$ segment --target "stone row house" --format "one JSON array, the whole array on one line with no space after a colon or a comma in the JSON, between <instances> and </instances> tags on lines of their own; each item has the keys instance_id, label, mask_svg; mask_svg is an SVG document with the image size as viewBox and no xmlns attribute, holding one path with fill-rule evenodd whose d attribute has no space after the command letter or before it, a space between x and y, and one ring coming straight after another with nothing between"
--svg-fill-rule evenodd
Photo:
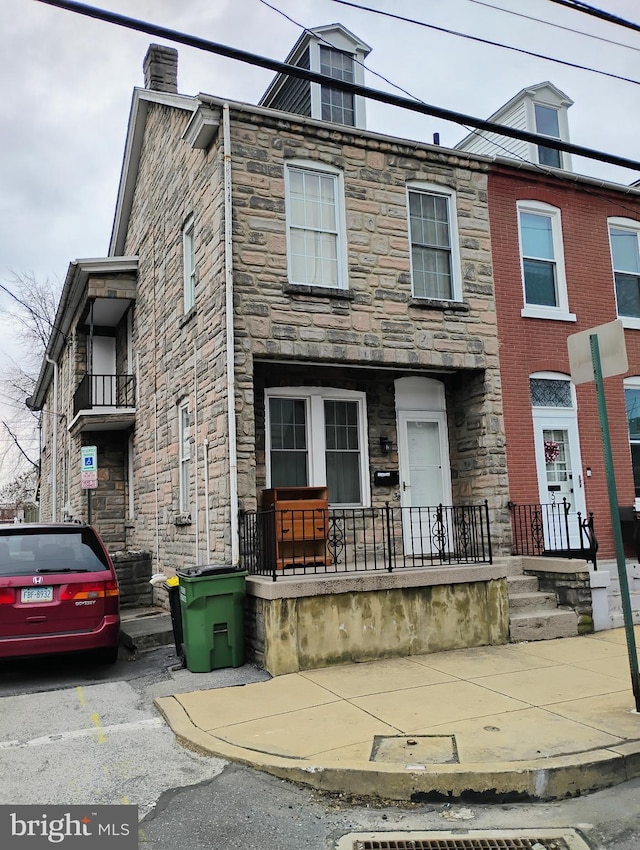
<instances>
[{"instance_id":1,"label":"stone row house","mask_svg":"<svg viewBox=\"0 0 640 850\"><path fill-rule=\"evenodd\" d=\"M249 630L256 657L275 673L331 661L506 641L509 627L505 559L512 547L510 501L547 502L550 476L562 463L540 464L539 435L562 446L562 424L541 421L528 393L547 385L566 405L566 334L591 325L591 314L566 303L577 299L585 267L566 290L575 254L529 255L529 224L538 224L532 243L544 242L565 203L575 211L576 231L586 216L604 217L599 270L611 291L599 299L605 313L616 304L606 235L638 200L634 190L602 189L597 215L581 179L568 184L487 154L399 139L367 131L363 100L329 86L278 76L258 106L177 93L177 51L152 44L145 60L145 87L134 91L109 256L71 263L32 406L43 411L41 518L90 518L112 549L149 552L155 571L213 562L247 567ZM287 60L335 78L359 81L368 46L339 24L303 35ZM627 501L633 493L625 418L617 424L616 449ZM535 121L534 100L563 115L568 103L548 104L562 94L548 85L519 96ZM97 446L99 487L82 489L81 447ZM602 498L602 463L593 456L593 500ZM298 512L292 530L273 518L282 506ZM575 480L581 459L572 449L569 473ZM544 264L552 264L553 306ZM625 410L619 387L611 396ZM568 388L574 414L577 394Z\"/></svg>"}]
</instances>

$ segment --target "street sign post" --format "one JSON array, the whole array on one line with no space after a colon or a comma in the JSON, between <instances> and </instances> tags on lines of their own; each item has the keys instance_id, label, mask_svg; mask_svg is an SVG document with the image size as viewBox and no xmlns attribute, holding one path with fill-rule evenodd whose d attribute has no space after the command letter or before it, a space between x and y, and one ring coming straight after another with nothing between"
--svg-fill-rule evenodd
<instances>
[{"instance_id":1,"label":"street sign post","mask_svg":"<svg viewBox=\"0 0 640 850\"><path fill-rule=\"evenodd\" d=\"M81 488L87 491L87 505L88 523L91 524L91 496L93 489L97 489L98 483L97 446L83 446L81 449Z\"/></svg>"},{"instance_id":2,"label":"street sign post","mask_svg":"<svg viewBox=\"0 0 640 850\"><path fill-rule=\"evenodd\" d=\"M569 336L567 340L572 381L576 384L594 380L601 432L610 511L621 594L632 687L635 701L636 711L640 712L640 686L637 651L621 527L608 419L604 389L603 378L624 373L628 370L628 364L622 322L618 320Z\"/></svg>"}]
</instances>

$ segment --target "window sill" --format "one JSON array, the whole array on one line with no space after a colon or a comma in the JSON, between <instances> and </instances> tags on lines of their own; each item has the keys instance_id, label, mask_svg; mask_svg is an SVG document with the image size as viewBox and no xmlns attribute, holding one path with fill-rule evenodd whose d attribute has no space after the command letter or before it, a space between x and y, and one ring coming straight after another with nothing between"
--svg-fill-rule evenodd
<instances>
[{"instance_id":1,"label":"window sill","mask_svg":"<svg viewBox=\"0 0 640 850\"><path fill-rule=\"evenodd\" d=\"M286 283L283 288L285 293L290 294L296 294L320 297L326 297L350 300L354 300L354 293L347 289L319 286Z\"/></svg>"},{"instance_id":2,"label":"window sill","mask_svg":"<svg viewBox=\"0 0 640 850\"><path fill-rule=\"evenodd\" d=\"M623 328L627 329L631 329L635 330L640 329L640 318L632 317L619 316L618 318L621 320Z\"/></svg>"},{"instance_id":3,"label":"window sill","mask_svg":"<svg viewBox=\"0 0 640 850\"><path fill-rule=\"evenodd\" d=\"M409 302L409 306L421 309L427 309L443 311L450 311L464 313L469 313L469 305L465 302L441 299L425 298L411 298Z\"/></svg>"},{"instance_id":4,"label":"window sill","mask_svg":"<svg viewBox=\"0 0 640 850\"><path fill-rule=\"evenodd\" d=\"M539 307L529 306L524 306L521 311L521 316L525 318L543 319L555 321L576 322L577 320L575 314L552 308L547 309Z\"/></svg>"},{"instance_id":5,"label":"window sill","mask_svg":"<svg viewBox=\"0 0 640 850\"><path fill-rule=\"evenodd\" d=\"M197 315L197 310L195 304L189 311L182 316L179 323L179 327L182 328L191 321L193 317Z\"/></svg>"}]
</instances>

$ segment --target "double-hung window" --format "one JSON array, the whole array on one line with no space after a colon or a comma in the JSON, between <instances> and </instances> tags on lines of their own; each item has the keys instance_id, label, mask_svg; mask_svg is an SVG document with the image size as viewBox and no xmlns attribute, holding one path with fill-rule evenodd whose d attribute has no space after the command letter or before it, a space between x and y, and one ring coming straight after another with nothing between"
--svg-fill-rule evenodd
<instances>
[{"instance_id":1,"label":"double-hung window","mask_svg":"<svg viewBox=\"0 0 640 850\"><path fill-rule=\"evenodd\" d=\"M634 378L625 379L624 386L627 420L636 500L640 500L640 378L636 377Z\"/></svg>"},{"instance_id":2,"label":"double-hung window","mask_svg":"<svg viewBox=\"0 0 640 850\"><path fill-rule=\"evenodd\" d=\"M178 411L179 439L179 509L181 513L189 513L190 509L190 473L191 451L191 421L188 402L179 404Z\"/></svg>"},{"instance_id":3,"label":"double-hung window","mask_svg":"<svg viewBox=\"0 0 640 850\"><path fill-rule=\"evenodd\" d=\"M268 486L328 486L330 504L337 505L368 505L365 397L363 393L330 388L306 388L275 388L266 391L267 474Z\"/></svg>"},{"instance_id":4,"label":"double-hung window","mask_svg":"<svg viewBox=\"0 0 640 850\"><path fill-rule=\"evenodd\" d=\"M535 103L534 108L535 125L537 134L544 135L556 139L560 139L559 115L558 109ZM560 168L562 167L562 156L561 152L552 148L542 145L538 145L538 160L539 164Z\"/></svg>"},{"instance_id":5,"label":"double-hung window","mask_svg":"<svg viewBox=\"0 0 640 850\"><path fill-rule=\"evenodd\" d=\"M623 319L626 326L640 328L640 222L629 219L611 218L609 222L609 231L618 315Z\"/></svg>"},{"instance_id":6,"label":"double-hung window","mask_svg":"<svg viewBox=\"0 0 640 850\"><path fill-rule=\"evenodd\" d=\"M408 192L409 229L410 234L412 287L414 297L444 300L461 300L459 264L455 207L455 197L453 192L410 186Z\"/></svg>"},{"instance_id":7,"label":"double-hung window","mask_svg":"<svg viewBox=\"0 0 640 850\"><path fill-rule=\"evenodd\" d=\"M533 317L575 321L575 315L569 313L563 249L560 210L547 204L533 201L521 201L517 204L523 286L524 292L524 308L521 315Z\"/></svg>"},{"instance_id":8,"label":"double-hung window","mask_svg":"<svg viewBox=\"0 0 640 850\"><path fill-rule=\"evenodd\" d=\"M339 90L326 85L321 85L321 116L323 120L350 126L355 126L354 94ZM330 77L348 82L354 82L354 61L351 55L330 47L320 45L320 73Z\"/></svg>"},{"instance_id":9,"label":"double-hung window","mask_svg":"<svg viewBox=\"0 0 640 850\"><path fill-rule=\"evenodd\" d=\"M341 176L337 170L324 168L319 165L288 164L285 170L285 180L287 215L289 281L293 284L347 289L344 252L344 223Z\"/></svg>"},{"instance_id":10,"label":"double-hung window","mask_svg":"<svg viewBox=\"0 0 640 850\"><path fill-rule=\"evenodd\" d=\"M196 272L195 255L194 232L194 222L192 218L188 220L183 229L183 270L184 284L183 288L184 298L184 312L187 313L195 304L195 284Z\"/></svg>"}]
</instances>

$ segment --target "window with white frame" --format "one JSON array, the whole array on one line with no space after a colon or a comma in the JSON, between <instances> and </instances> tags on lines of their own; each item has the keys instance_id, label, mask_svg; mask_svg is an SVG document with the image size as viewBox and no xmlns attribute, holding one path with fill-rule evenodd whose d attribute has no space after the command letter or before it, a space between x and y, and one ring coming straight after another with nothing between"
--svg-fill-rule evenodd
<instances>
[{"instance_id":1,"label":"window with white frame","mask_svg":"<svg viewBox=\"0 0 640 850\"><path fill-rule=\"evenodd\" d=\"M285 168L289 280L293 284L340 288L347 288L344 252L344 224L341 175L339 171L316 164L311 165L290 163Z\"/></svg>"},{"instance_id":2,"label":"window with white frame","mask_svg":"<svg viewBox=\"0 0 640 850\"><path fill-rule=\"evenodd\" d=\"M266 391L267 486L328 486L330 504L338 505L367 505L369 500L367 471L368 463L366 444L366 406L364 393L330 388L274 388Z\"/></svg>"},{"instance_id":3,"label":"window with white frame","mask_svg":"<svg viewBox=\"0 0 640 850\"><path fill-rule=\"evenodd\" d=\"M640 327L640 222L629 219L615 218L610 218L608 222L618 315L624 319L637 320L626 323L634 327Z\"/></svg>"},{"instance_id":4,"label":"window with white frame","mask_svg":"<svg viewBox=\"0 0 640 850\"><path fill-rule=\"evenodd\" d=\"M449 300L461 300L459 261L457 240L455 193L427 186L412 185L408 187L408 206L411 253L411 267L413 297Z\"/></svg>"},{"instance_id":5,"label":"window with white frame","mask_svg":"<svg viewBox=\"0 0 640 850\"><path fill-rule=\"evenodd\" d=\"M523 315L537 317L575 321L575 315L569 313L565 270L560 210L547 204L533 201L519 201L517 205L524 299Z\"/></svg>"},{"instance_id":6,"label":"window with white frame","mask_svg":"<svg viewBox=\"0 0 640 850\"><path fill-rule=\"evenodd\" d=\"M323 120L354 127L355 123L354 94L333 88L327 85L321 85L321 116ZM331 47L320 45L320 73L342 81L354 82L354 63L353 56Z\"/></svg>"},{"instance_id":7,"label":"window with white frame","mask_svg":"<svg viewBox=\"0 0 640 850\"><path fill-rule=\"evenodd\" d=\"M555 139L560 139L559 112L557 108L546 106L535 102L534 107L534 113L536 133L548 136ZM538 160L539 164L560 168L562 167L562 156L561 152L552 148L538 144Z\"/></svg>"},{"instance_id":8,"label":"window with white frame","mask_svg":"<svg viewBox=\"0 0 640 850\"><path fill-rule=\"evenodd\" d=\"M185 225L183 229L183 263L184 285L184 312L187 313L195 304L195 282L196 274L195 255L194 232L194 222L191 217Z\"/></svg>"},{"instance_id":9,"label":"window with white frame","mask_svg":"<svg viewBox=\"0 0 640 850\"><path fill-rule=\"evenodd\" d=\"M189 513L190 509L190 472L191 450L191 420L188 402L184 402L179 405L178 412L179 434L179 509L181 513Z\"/></svg>"},{"instance_id":10,"label":"window with white frame","mask_svg":"<svg viewBox=\"0 0 640 850\"><path fill-rule=\"evenodd\" d=\"M628 429L635 493L636 499L640 499L640 377L632 377L624 380L624 388Z\"/></svg>"}]
</instances>

